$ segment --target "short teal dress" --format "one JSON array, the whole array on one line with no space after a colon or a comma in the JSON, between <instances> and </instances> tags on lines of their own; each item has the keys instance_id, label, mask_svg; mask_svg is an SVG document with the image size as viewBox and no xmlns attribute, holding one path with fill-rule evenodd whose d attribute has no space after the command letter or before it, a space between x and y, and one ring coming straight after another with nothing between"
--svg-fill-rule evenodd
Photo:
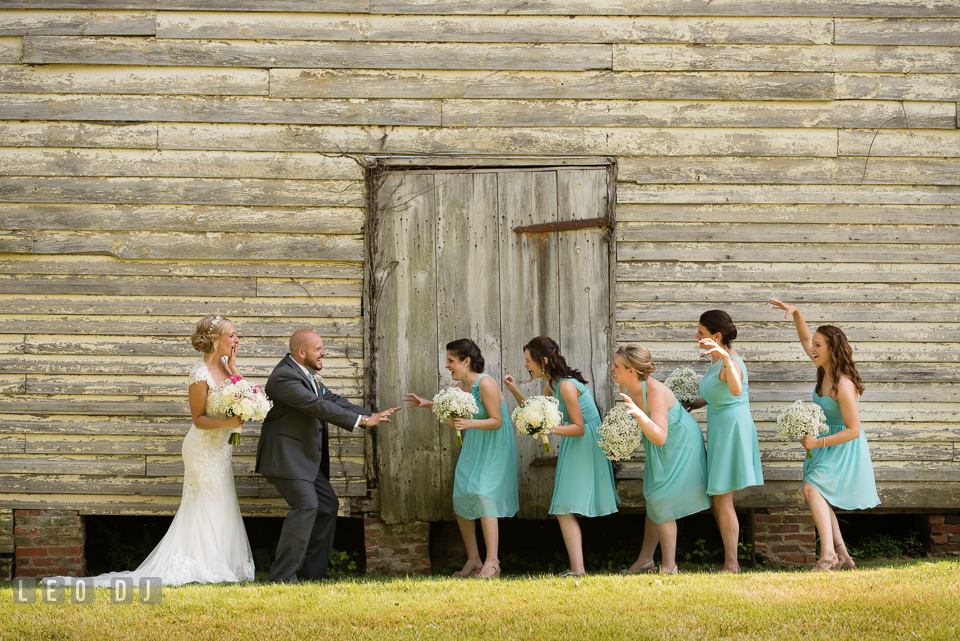
<instances>
[{"instance_id":1,"label":"short teal dress","mask_svg":"<svg viewBox=\"0 0 960 641\"><path fill-rule=\"evenodd\" d=\"M647 515L655 524L663 524L710 508L711 500L706 491L707 475L707 462L702 431L696 420L675 400L668 412L667 441L661 446L654 445L644 434L645 462L643 476L643 491L646 504ZM646 402L646 380L643 380L643 409L649 415Z\"/></svg>"},{"instance_id":2,"label":"short teal dress","mask_svg":"<svg viewBox=\"0 0 960 641\"><path fill-rule=\"evenodd\" d=\"M497 430L466 429L463 433L463 443L455 471L453 494L454 513L465 519L472 520L482 517L506 518L514 516L519 508L515 435L505 400L501 405L502 426ZM479 377L471 389L479 410L472 418L480 421L490 417L481 399L479 385L485 374Z\"/></svg>"},{"instance_id":3,"label":"short teal dress","mask_svg":"<svg viewBox=\"0 0 960 641\"><path fill-rule=\"evenodd\" d=\"M562 437L556 469L554 491L549 513L554 515L577 514L589 517L602 516L616 512L620 500L616 492L612 465L599 445L597 429L602 422L595 402L588 388L575 379L563 379L574 383L580 395L578 399L585 425L584 435L580 437ZM559 389L561 380L553 385L552 396L560 401L559 407L563 424L570 424L570 417Z\"/></svg>"},{"instance_id":4,"label":"short teal dress","mask_svg":"<svg viewBox=\"0 0 960 641\"><path fill-rule=\"evenodd\" d=\"M719 376L723 363L722 359L712 363L701 379L699 390L701 395L708 402L707 447L707 495L720 495L752 486L763 485L758 438L756 428L750 412L747 371L741 358L731 355L739 363L742 374L742 394L733 397L726 382L720 380Z\"/></svg>"},{"instance_id":5,"label":"short teal dress","mask_svg":"<svg viewBox=\"0 0 960 641\"><path fill-rule=\"evenodd\" d=\"M836 508L845 510L868 509L881 504L876 489L874 473L865 431L862 426L858 438L842 444L811 450L812 458L806 459L803 468L803 481L814 486L827 502ZM821 397L814 391L812 400L823 409L830 430L828 436L845 429L838 401L828 397Z\"/></svg>"}]
</instances>

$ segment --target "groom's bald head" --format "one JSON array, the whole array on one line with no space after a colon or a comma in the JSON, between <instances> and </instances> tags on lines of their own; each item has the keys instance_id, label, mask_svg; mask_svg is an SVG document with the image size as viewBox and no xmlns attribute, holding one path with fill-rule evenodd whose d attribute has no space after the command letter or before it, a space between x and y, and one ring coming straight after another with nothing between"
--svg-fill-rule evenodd
<instances>
[{"instance_id":1,"label":"groom's bald head","mask_svg":"<svg viewBox=\"0 0 960 641\"><path fill-rule=\"evenodd\" d=\"M307 329L299 329L293 333L290 339L290 351L291 357L299 363L311 369L319 370L322 366L320 360L325 354L323 347L322 338L314 331Z\"/></svg>"}]
</instances>

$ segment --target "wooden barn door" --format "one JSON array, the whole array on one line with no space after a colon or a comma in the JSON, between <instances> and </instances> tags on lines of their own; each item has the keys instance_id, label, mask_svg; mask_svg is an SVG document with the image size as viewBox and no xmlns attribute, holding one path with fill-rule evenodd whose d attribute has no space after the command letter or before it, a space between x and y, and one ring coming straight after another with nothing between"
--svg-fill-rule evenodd
<instances>
[{"instance_id":1,"label":"wooden barn door","mask_svg":"<svg viewBox=\"0 0 960 641\"><path fill-rule=\"evenodd\" d=\"M516 377L527 395L540 394L542 381L530 381L523 364L522 346L532 337L543 334L556 338L569 363L584 372L603 411L613 398L608 369L612 346L609 227L543 231L542 225L608 217L609 209L609 172L607 168L550 168L455 171L398 171L387 174L377 186L371 233L373 340L371 361L376 399L380 406L397 405L407 391L430 397L451 381L444 367L446 342L463 337L475 339L485 356L487 373L500 382L506 373ZM454 519L451 496L458 449L455 434L422 409L396 413L392 424L380 426L377 443L382 518L389 523ZM533 438L517 436L521 518L546 518L553 487L554 469L548 458L555 455L560 439L553 436L554 455L547 455ZM537 225L542 229L518 233L515 228ZM510 412L517 403L506 393Z\"/></svg>"}]
</instances>

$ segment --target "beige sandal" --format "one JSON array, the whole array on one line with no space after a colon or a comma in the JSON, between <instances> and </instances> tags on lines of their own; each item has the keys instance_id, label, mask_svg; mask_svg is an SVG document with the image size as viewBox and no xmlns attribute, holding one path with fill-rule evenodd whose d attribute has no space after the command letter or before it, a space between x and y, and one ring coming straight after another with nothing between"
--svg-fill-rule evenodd
<instances>
[{"instance_id":1,"label":"beige sandal","mask_svg":"<svg viewBox=\"0 0 960 641\"><path fill-rule=\"evenodd\" d=\"M474 575L475 578L486 579L494 579L500 577L501 569L498 561L492 561L484 564L478 574ZM487 568L495 568L495 572L491 575L485 575L484 573Z\"/></svg>"},{"instance_id":2,"label":"beige sandal","mask_svg":"<svg viewBox=\"0 0 960 641\"><path fill-rule=\"evenodd\" d=\"M654 573L658 572L657 566L653 560L637 568L632 570L629 568L620 571L620 574L628 575L629 574L635 574Z\"/></svg>"},{"instance_id":3,"label":"beige sandal","mask_svg":"<svg viewBox=\"0 0 960 641\"><path fill-rule=\"evenodd\" d=\"M460 572L454 572L453 576L461 578L470 578L478 568L482 567L482 562L478 559L476 560L468 560Z\"/></svg>"},{"instance_id":4,"label":"beige sandal","mask_svg":"<svg viewBox=\"0 0 960 641\"><path fill-rule=\"evenodd\" d=\"M846 570L855 569L856 565L854 561L848 551L846 553L846 558L842 558L838 555L839 562L836 567L837 569ZM835 546L835 550L839 550L842 546L846 551L846 547L844 543Z\"/></svg>"}]
</instances>

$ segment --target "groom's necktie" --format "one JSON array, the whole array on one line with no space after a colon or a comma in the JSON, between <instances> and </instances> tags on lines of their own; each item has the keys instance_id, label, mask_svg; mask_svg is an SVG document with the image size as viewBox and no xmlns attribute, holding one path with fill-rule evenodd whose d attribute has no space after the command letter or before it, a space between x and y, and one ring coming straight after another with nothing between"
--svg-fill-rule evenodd
<instances>
[{"instance_id":1,"label":"groom's necktie","mask_svg":"<svg viewBox=\"0 0 960 641\"><path fill-rule=\"evenodd\" d=\"M308 380L309 380L314 392L319 396L319 392L312 372L308 375Z\"/></svg>"}]
</instances>

